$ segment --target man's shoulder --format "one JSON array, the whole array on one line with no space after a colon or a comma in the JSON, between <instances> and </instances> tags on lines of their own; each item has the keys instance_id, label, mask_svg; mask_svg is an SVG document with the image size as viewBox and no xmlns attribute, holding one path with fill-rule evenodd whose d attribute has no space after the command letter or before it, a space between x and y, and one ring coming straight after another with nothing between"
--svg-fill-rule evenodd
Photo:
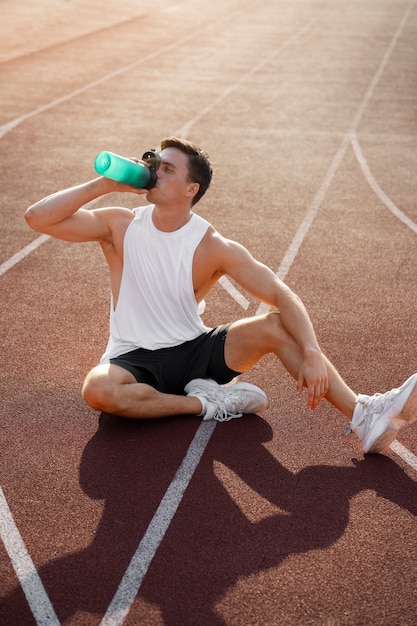
<instances>
[{"instance_id":1,"label":"man's shoulder","mask_svg":"<svg viewBox=\"0 0 417 626\"><path fill-rule=\"evenodd\" d=\"M228 246L229 240L227 239L209 223L207 229L202 239L199 247L201 252L212 257L222 256L227 253Z\"/></svg>"}]
</instances>

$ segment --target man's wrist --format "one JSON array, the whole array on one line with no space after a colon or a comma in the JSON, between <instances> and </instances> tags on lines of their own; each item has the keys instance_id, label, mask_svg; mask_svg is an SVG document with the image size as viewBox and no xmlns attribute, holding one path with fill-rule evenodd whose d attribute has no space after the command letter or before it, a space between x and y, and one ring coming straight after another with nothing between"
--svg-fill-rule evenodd
<instances>
[{"instance_id":1,"label":"man's wrist","mask_svg":"<svg viewBox=\"0 0 417 626\"><path fill-rule=\"evenodd\" d=\"M322 352L320 348L317 344L313 345L309 345L304 347L303 349L303 353L304 357L315 356L322 356Z\"/></svg>"}]
</instances>

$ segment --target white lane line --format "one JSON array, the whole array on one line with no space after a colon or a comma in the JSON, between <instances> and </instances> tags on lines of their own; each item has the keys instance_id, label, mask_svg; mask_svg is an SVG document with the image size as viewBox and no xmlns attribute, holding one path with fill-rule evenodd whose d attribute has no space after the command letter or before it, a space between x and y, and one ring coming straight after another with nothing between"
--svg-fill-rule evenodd
<instances>
[{"instance_id":1,"label":"white lane line","mask_svg":"<svg viewBox=\"0 0 417 626\"><path fill-rule=\"evenodd\" d=\"M87 84L52 101L20 116L0 126L0 139L23 122L33 117L51 109L106 82L111 79L131 70L133 68L144 64L181 46L182 45L199 37L206 31L232 19L241 14L244 10L239 10L233 14L210 23L199 30L192 33L170 44L136 60Z\"/></svg>"},{"instance_id":2,"label":"white lane line","mask_svg":"<svg viewBox=\"0 0 417 626\"><path fill-rule=\"evenodd\" d=\"M284 256L276 273L277 277L284 281L293 264L295 259L312 224L332 183L335 175L346 152L350 139L350 134L346 134L343 138L342 142L336 154L333 159L318 191L307 211L293 239ZM256 315L263 315L272 308L262 302L257 308Z\"/></svg>"},{"instance_id":3,"label":"white lane line","mask_svg":"<svg viewBox=\"0 0 417 626\"><path fill-rule=\"evenodd\" d=\"M22 249L15 254L2 264L0 266L0 276L7 272L10 269L43 244L53 237L46 234L42 234ZM90 209L99 203L97 198L83 205L83 209Z\"/></svg>"},{"instance_id":4,"label":"white lane line","mask_svg":"<svg viewBox=\"0 0 417 626\"><path fill-rule=\"evenodd\" d=\"M387 64L407 22L411 11L415 4L415 0L411 0L406 10L405 11L398 27L392 38L390 43L371 82L352 123L351 132L355 132L357 129L365 111L369 104L369 103L373 96L376 87L384 71Z\"/></svg>"},{"instance_id":5,"label":"white lane line","mask_svg":"<svg viewBox=\"0 0 417 626\"><path fill-rule=\"evenodd\" d=\"M179 506L185 491L200 461L217 423L213 420L209 422L202 422L199 427L183 461L172 482L168 488L149 526L133 557L109 606L100 626L121 626L129 611L138 593L143 580L162 540ZM185 125L176 133L186 138L191 127L216 104L233 91L235 87L242 83L242 78L225 91L223 95L216 99ZM247 308L249 303L228 279L222 282L228 293L238 301L243 308ZM295 41L295 35L287 43L282 45L278 50L284 49L288 43ZM312 24L298 31L298 36L304 33ZM247 73L244 78L254 74L254 68ZM256 64L257 69L263 66L264 62ZM269 59L276 54L277 50L267 58Z\"/></svg>"},{"instance_id":6,"label":"white lane line","mask_svg":"<svg viewBox=\"0 0 417 626\"><path fill-rule=\"evenodd\" d=\"M201 110L174 133L177 136L187 139L191 128L213 109L237 89L242 84L291 44L294 43L309 30L317 19L316 18L301 28L291 37L274 50L233 83L221 94L205 107ZM225 291L245 310L249 309L250 302L232 283L225 275L218 281ZM265 307L265 312L269 309L265 305L261 305Z\"/></svg>"},{"instance_id":7,"label":"white lane line","mask_svg":"<svg viewBox=\"0 0 417 626\"><path fill-rule=\"evenodd\" d=\"M40 578L15 523L3 491L0 486L0 536L3 542L31 610L38 626L59 626L60 623L58 619Z\"/></svg>"},{"instance_id":8,"label":"white lane line","mask_svg":"<svg viewBox=\"0 0 417 626\"><path fill-rule=\"evenodd\" d=\"M247 72L241 76L238 80L233 83L221 94L199 112L190 120L183 125L176 133L184 139L188 137L191 128L216 106L231 94L242 84L249 78L256 73L286 48L295 42L311 28L318 18L316 18L304 26L292 36L260 61Z\"/></svg>"},{"instance_id":9,"label":"white lane line","mask_svg":"<svg viewBox=\"0 0 417 626\"><path fill-rule=\"evenodd\" d=\"M169 45L116 70L101 77L75 90L55 99L50 102L24 114L7 123L0 126L0 139L23 122L74 98L117 76L130 70L134 67L141 65L159 56L200 35L202 31L189 35Z\"/></svg>"},{"instance_id":10,"label":"white lane line","mask_svg":"<svg viewBox=\"0 0 417 626\"><path fill-rule=\"evenodd\" d=\"M249 307L250 303L248 299L238 290L226 276L222 276L218 281L218 282L227 293L246 311Z\"/></svg>"},{"instance_id":11,"label":"white lane line","mask_svg":"<svg viewBox=\"0 0 417 626\"><path fill-rule=\"evenodd\" d=\"M408 449L399 442L396 439L390 446L391 449L404 461L416 471L417 471L417 456L415 455Z\"/></svg>"},{"instance_id":12,"label":"white lane line","mask_svg":"<svg viewBox=\"0 0 417 626\"><path fill-rule=\"evenodd\" d=\"M355 149L355 142L356 132L365 111L374 94L375 90L385 68L401 34L407 21L412 8L415 4L415 0L411 0L389 45L367 89L354 117L349 130L344 136L341 144L312 203L308 209L302 222L276 273L281 280L285 279L312 224L324 199L347 149L350 142ZM256 314L262 314L266 312L271 308L262 303L258 308Z\"/></svg>"},{"instance_id":13,"label":"white lane line","mask_svg":"<svg viewBox=\"0 0 417 626\"><path fill-rule=\"evenodd\" d=\"M194 437L182 462L164 496L139 545L101 622L101 626L121 626L126 617L142 583L143 579L172 520L179 506L183 496L200 461L217 423L213 420L201 423Z\"/></svg>"},{"instance_id":14,"label":"white lane line","mask_svg":"<svg viewBox=\"0 0 417 626\"><path fill-rule=\"evenodd\" d=\"M345 135L343 139L342 143L333 159L318 191L307 211L304 218L297 231L281 262L276 274L281 280L285 279L292 266L304 240L316 216L331 185L349 144L349 135ZM266 312L270 308L266 305L262 304L258 307L257 314Z\"/></svg>"},{"instance_id":15,"label":"white lane line","mask_svg":"<svg viewBox=\"0 0 417 626\"><path fill-rule=\"evenodd\" d=\"M416 0L412 0L405 12L399 26L396 31L364 96L352 122L350 130L343 138L340 146L313 201L308 210L276 273L281 280L285 279L312 224L332 182L350 142L353 147L356 157L366 179L373 190L393 214L412 230L417 233L417 225L400 210L391 200L380 187L371 172L359 144L356 132L364 113L372 98L379 81L406 23L411 10ZM417 457L410 451L397 441L390 446L407 464L417 470ZM265 314L271 308L261 302L256 312L257 315Z\"/></svg>"},{"instance_id":16,"label":"white lane line","mask_svg":"<svg viewBox=\"0 0 417 626\"><path fill-rule=\"evenodd\" d=\"M400 210L381 188L374 177L364 156L359 143L356 133L352 133L351 142L357 160L364 176L369 185L376 195L385 205L392 214L409 228L417 234L417 223L416 223Z\"/></svg>"},{"instance_id":17,"label":"white lane line","mask_svg":"<svg viewBox=\"0 0 417 626\"><path fill-rule=\"evenodd\" d=\"M0 266L0 276L5 273L15 265L48 240L50 236L44 234L38 237L25 247L15 254Z\"/></svg>"},{"instance_id":18,"label":"white lane line","mask_svg":"<svg viewBox=\"0 0 417 626\"><path fill-rule=\"evenodd\" d=\"M141 584L149 566L173 518L215 427L215 422L203 423L200 426L178 471L160 504L123 578L102 622L103 626L122 624L139 590ZM305 228L310 226L323 199L346 150L347 144L345 138L312 205L310 215L305 218ZM287 275L305 236L306 232L297 238L301 241L295 243L292 250L287 251L285 263L281 263L281 275ZM230 88L225 94L205 109L182 128L182 133L187 133L192 125L196 122L216 104L230 93ZM139 63L135 62L125 68L72 93L72 97ZM69 98L68 96L36 110L37 114ZM20 117L18 123L36 113ZM7 125L6 132L17 125L17 122L13 126ZM358 124L363 111L360 111L357 122ZM181 43L191 38L187 37L183 39Z\"/></svg>"}]
</instances>

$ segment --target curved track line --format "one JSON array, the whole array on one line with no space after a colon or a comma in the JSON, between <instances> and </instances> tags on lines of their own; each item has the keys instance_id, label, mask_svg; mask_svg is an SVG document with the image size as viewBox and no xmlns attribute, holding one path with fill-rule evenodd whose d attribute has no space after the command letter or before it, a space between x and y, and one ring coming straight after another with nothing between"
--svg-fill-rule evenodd
<instances>
[{"instance_id":1,"label":"curved track line","mask_svg":"<svg viewBox=\"0 0 417 626\"><path fill-rule=\"evenodd\" d=\"M366 180L376 195L385 205L391 213L413 231L417 234L417 224L400 210L381 188L372 173L361 149L356 133L353 133L350 140L357 160L360 166Z\"/></svg>"},{"instance_id":2,"label":"curved track line","mask_svg":"<svg viewBox=\"0 0 417 626\"><path fill-rule=\"evenodd\" d=\"M283 280L286 276L322 203L349 144L356 136L356 132L366 109L374 94L375 90L407 21L411 11L417 0L411 0L407 8L404 13L399 25L367 89L352 121L349 131L344 136L341 144L312 203L308 209L304 218L286 254L277 271L277 276ZM270 308L262 304L258 307L257 314L265 313Z\"/></svg>"},{"instance_id":3,"label":"curved track line","mask_svg":"<svg viewBox=\"0 0 417 626\"><path fill-rule=\"evenodd\" d=\"M143 579L152 560L179 505L216 425L202 422L199 427L182 463L161 502L123 578L102 622L103 626L114 626L122 624L139 590ZM338 151L335 156L322 184L278 270L282 276L287 274L318 211L356 129L360 121L388 59L404 26L415 0L410 4L392 41L365 95L354 119L351 132L346 134ZM131 68L198 36L214 23L196 33L185 37L176 43L105 76L16 119L0 127L0 139L8 132L24 121L80 94ZM187 133L191 126L235 89L229 89L209 106L204 108L199 114L182 127L182 132ZM415 456L396 441L392 448L404 460L415 468ZM234 88L266 62L264 60L239 80ZM157 534L156 540L150 539L156 528ZM141 559L146 556L144 564ZM43 238L39 237L34 243Z\"/></svg>"},{"instance_id":4,"label":"curved track line","mask_svg":"<svg viewBox=\"0 0 417 626\"><path fill-rule=\"evenodd\" d=\"M414 1L410 4L369 86L353 120L350 132L346 133L338 150L313 201L282 262L278 271L283 277L287 274L293 263L300 247L321 205L350 142L352 133L359 124L387 62L403 29ZM159 516L163 520L165 529L158 541L152 554L146 554L146 563L144 568L139 562L135 565L142 544L140 544L116 593L100 626L121 626L139 590L148 568L179 505L186 487L188 485L216 425L214 424L207 439L196 453L198 457L195 466L190 475L186 477L186 485L176 506L166 521L166 513L161 507L167 497L166 505L171 510L171 502L168 496L169 487L149 527L147 533ZM185 139L191 127L216 105L236 89L243 80L265 64L277 51L273 53L242 77L209 105L182 127L179 131ZM203 422L198 429L189 449L194 446L195 439L200 437L202 429L206 426ZM408 464L410 457L405 454L401 456ZM405 449L400 443L396 450ZM178 471L180 472L185 461L183 463ZM265 306L261 304L258 310ZM285 48L285 44L278 49Z\"/></svg>"}]
</instances>

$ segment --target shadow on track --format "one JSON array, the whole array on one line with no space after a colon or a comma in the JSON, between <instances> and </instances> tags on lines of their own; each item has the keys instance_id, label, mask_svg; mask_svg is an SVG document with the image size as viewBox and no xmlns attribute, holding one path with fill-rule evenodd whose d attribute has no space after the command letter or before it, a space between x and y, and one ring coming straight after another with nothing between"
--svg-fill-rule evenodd
<instances>
[{"instance_id":1,"label":"shadow on track","mask_svg":"<svg viewBox=\"0 0 417 626\"><path fill-rule=\"evenodd\" d=\"M377 494L417 516L417 486L394 461L387 457L377 456L355 461L353 467L309 466L296 473L288 472L262 444L272 438L272 428L259 416L247 416L228 425L219 425L214 432L194 477L143 582L139 595L158 608L166 625L200 623L220 626L226 624L215 612L216 602L242 577L276 567L288 556L326 548L341 538L348 524L350 499L364 490L375 490ZM196 430L196 420L186 418L172 419L144 422L127 421L101 414L98 430L85 447L80 465L80 485L88 497L104 501L103 514L91 544L79 551L56 559L40 569L39 574L61 622L65 622L78 611L98 616L104 614L136 549ZM283 511L254 523L247 519L213 471L213 463L217 459L254 490ZM0 624L35 624L20 587L0 602Z\"/></svg>"}]
</instances>

